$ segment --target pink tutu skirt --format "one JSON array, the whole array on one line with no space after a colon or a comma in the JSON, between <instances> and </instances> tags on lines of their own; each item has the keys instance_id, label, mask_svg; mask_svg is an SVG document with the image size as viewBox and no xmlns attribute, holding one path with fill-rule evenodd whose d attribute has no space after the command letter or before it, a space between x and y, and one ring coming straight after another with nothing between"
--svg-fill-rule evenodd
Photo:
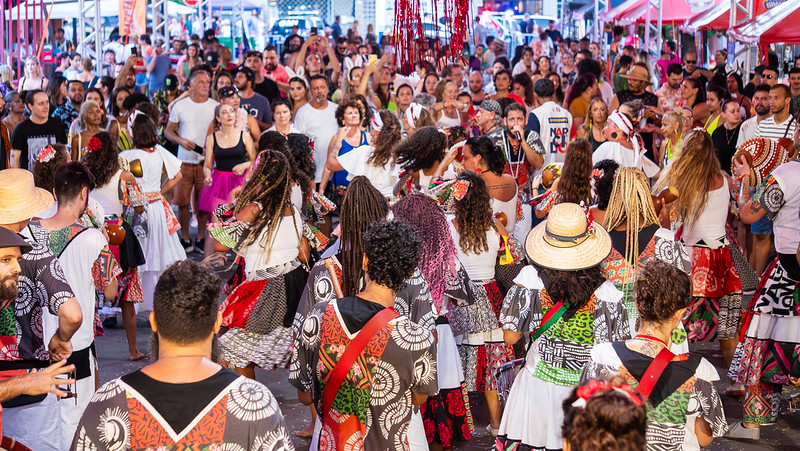
<instances>
[{"instance_id":1,"label":"pink tutu skirt","mask_svg":"<svg viewBox=\"0 0 800 451\"><path fill-rule=\"evenodd\" d=\"M245 180L243 175L236 175L234 172L214 170L212 173L212 182L211 186L204 188L200 193L198 209L202 211L212 212L221 204L229 202L229 195L232 190L242 185Z\"/></svg>"}]
</instances>

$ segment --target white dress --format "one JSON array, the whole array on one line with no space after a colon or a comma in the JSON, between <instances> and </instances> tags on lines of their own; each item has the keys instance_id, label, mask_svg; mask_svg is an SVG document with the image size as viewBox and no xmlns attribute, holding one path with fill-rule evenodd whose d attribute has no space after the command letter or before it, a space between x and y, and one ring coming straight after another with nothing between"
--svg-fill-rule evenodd
<instances>
[{"instance_id":1,"label":"white dress","mask_svg":"<svg viewBox=\"0 0 800 451\"><path fill-rule=\"evenodd\" d=\"M152 310L152 295L155 287L155 283L162 272L171 264L187 258L185 251L179 240L178 231L170 233L164 201L154 200L160 198L162 171L166 170L167 177L171 179L180 172L180 160L160 146L156 146L155 151L151 152L140 149L132 149L121 152L120 156L128 161L141 160L143 175L136 179L144 195L151 198L145 208L147 231L145 236L137 236L145 256L146 263L138 268L142 279L144 303L143 308L147 310Z\"/></svg>"},{"instance_id":2,"label":"white dress","mask_svg":"<svg viewBox=\"0 0 800 451\"><path fill-rule=\"evenodd\" d=\"M348 173L347 178L348 182L356 176L366 176L372 184L384 197L389 198L393 196L393 189L398 180L399 173L399 169L395 163L390 160L387 164L382 167L372 165L368 161L374 149L371 145L363 145L354 148L348 152L337 157L337 160Z\"/></svg>"}]
</instances>

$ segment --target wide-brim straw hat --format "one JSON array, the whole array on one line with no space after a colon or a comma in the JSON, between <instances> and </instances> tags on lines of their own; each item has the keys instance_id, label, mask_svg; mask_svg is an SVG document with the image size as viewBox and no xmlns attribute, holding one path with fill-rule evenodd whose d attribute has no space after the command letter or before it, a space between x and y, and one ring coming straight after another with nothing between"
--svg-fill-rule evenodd
<instances>
[{"instance_id":1,"label":"wide-brim straw hat","mask_svg":"<svg viewBox=\"0 0 800 451\"><path fill-rule=\"evenodd\" d=\"M0 172L0 224L12 224L29 219L51 208L54 203L54 196L45 190L35 186L32 173L24 169L5 169Z\"/></svg>"},{"instance_id":2,"label":"wide-brim straw hat","mask_svg":"<svg viewBox=\"0 0 800 451\"><path fill-rule=\"evenodd\" d=\"M611 241L607 232L600 224L593 222L591 232L588 228L587 214L581 206L571 203L562 203L552 207L546 220L530 231L525 242L525 249L528 256L533 262L545 268L570 271L594 267L603 261L611 252Z\"/></svg>"},{"instance_id":3,"label":"wide-brim straw hat","mask_svg":"<svg viewBox=\"0 0 800 451\"><path fill-rule=\"evenodd\" d=\"M629 70L627 74L620 76L623 78L642 81L647 83L651 82L647 69L641 66L633 65Z\"/></svg>"}]
</instances>

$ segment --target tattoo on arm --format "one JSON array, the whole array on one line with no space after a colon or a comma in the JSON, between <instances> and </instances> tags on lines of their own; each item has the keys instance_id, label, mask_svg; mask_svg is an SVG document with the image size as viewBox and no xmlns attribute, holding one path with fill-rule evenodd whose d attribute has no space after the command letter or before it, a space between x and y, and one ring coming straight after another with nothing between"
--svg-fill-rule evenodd
<instances>
[{"instance_id":1,"label":"tattoo on arm","mask_svg":"<svg viewBox=\"0 0 800 451\"><path fill-rule=\"evenodd\" d=\"M750 204L750 210L751 214L757 214L761 211L762 207L760 203L761 202L757 202L751 201Z\"/></svg>"}]
</instances>

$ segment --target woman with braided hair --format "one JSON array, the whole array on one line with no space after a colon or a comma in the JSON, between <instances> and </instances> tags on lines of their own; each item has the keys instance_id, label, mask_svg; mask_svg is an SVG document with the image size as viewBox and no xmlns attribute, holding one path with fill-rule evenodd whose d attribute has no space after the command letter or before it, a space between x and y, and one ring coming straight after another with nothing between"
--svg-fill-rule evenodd
<instances>
[{"instance_id":1,"label":"woman with braided hair","mask_svg":"<svg viewBox=\"0 0 800 451\"><path fill-rule=\"evenodd\" d=\"M474 428L462 366L453 332L447 317L451 308L450 288L457 284L456 260L457 252L445 214L437 202L431 197L417 193L402 198L391 208L395 218L403 220L416 231L422 242L422 255L418 266L430 289L430 294L438 316L436 320L438 395L429 397L420 407L428 443L436 443L444 449L452 449L454 441L470 441Z\"/></svg>"},{"instance_id":2,"label":"woman with braided hair","mask_svg":"<svg viewBox=\"0 0 800 451\"><path fill-rule=\"evenodd\" d=\"M639 316L633 298L633 288L635 277L650 260L657 259L669 260L669 263L680 264L682 254L688 259L680 244L674 243L674 233L667 229L661 228L661 221L655 210L647 177L640 169L625 167L617 169L614 177L613 186L602 223L603 227L608 231L612 245L611 254L601 263L607 277L623 294L632 333L637 330L636 320ZM688 352L688 344L685 344L685 332L681 325L680 337L672 337L675 344L683 344L681 348L676 348L676 352ZM662 212L666 215L669 208L662 208Z\"/></svg>"},{"instance_id":3,"label":"woman with braided hair","mask_svg":"<svg viewBox=\"0 0 800 451\"><path fill-rule=\"evenodd\" d=\"M305 266L309 258L308 240L303 236L302 219L298 211L291 204L290 197L292 181L289 162L283 153L266 150L259 154L253 175L231 207L232 217L224 218L222 223L210 225L209 233L219 242L217 250L234 249L245 261L245 280L233 290L220 307L225 331L218 337L224 361L238 373L254 379L254 366L270 369L287 366L291 352L292 340L291 326L307 274Z\"/></svg>"}]
</instances>

